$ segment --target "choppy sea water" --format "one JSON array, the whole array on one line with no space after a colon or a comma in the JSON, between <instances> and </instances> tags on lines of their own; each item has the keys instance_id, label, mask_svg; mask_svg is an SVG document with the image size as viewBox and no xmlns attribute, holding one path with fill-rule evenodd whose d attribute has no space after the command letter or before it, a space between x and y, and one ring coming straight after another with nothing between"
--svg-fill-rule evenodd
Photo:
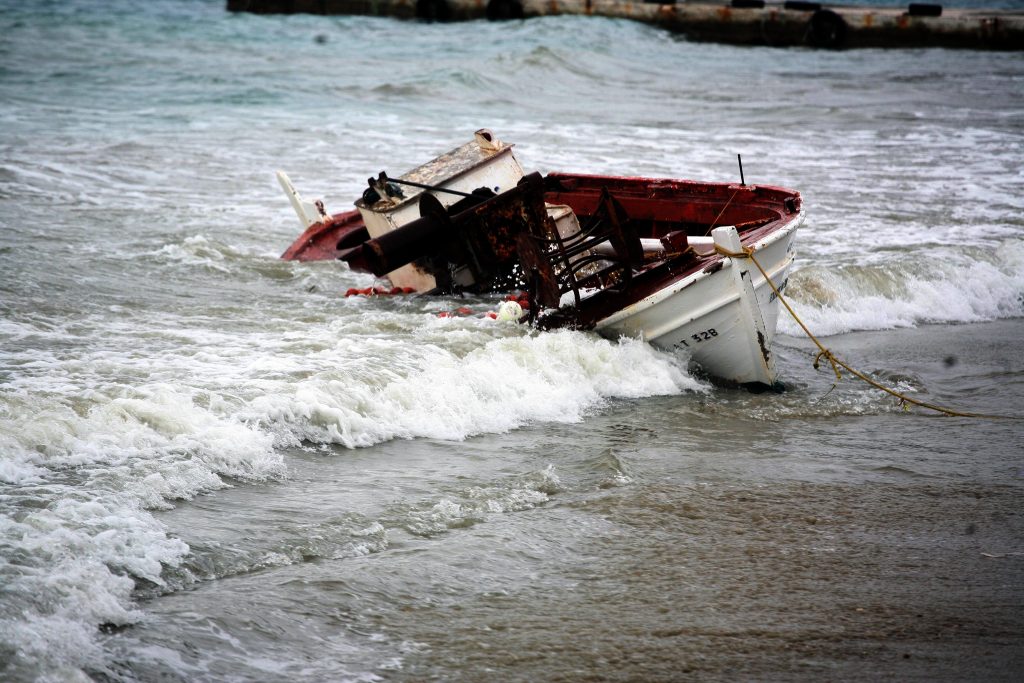
<instances>
[{"instance_id":1,"label":"choppy sea water","mask_svg":"<svg viewBox=\"0 0 1024 683\"><path fill-rule=\"evenodd\" d=\"M609 341L584 333L542 333L485 319L494 299L345 299L344 290L374 283L336 263L287 263L277 259L300 229L272 174L279 167L335 212L349 207L370 174L405 171L489 127L511 142L527 169L733 180L741 152L747 181L799 188L809 215L787 293L809 326L849 363L918 398L974 412L1024 415L1024 56L939 50L821 52L702 45L632 22L576 17L435 26L380 18L228 15L219 1L89 2L0 2L0 679L15 681L823 680L1015 680L1024 666L1024 431L1019 420L973 420L908 412L875 389L812 368L813 348L792 321L783 321L777 347L787 392L757 395L715 387L689 371L685 360L631 340ZM437 313L464 306L475 315L442 319Z\"/></svg>"}]
</instances>

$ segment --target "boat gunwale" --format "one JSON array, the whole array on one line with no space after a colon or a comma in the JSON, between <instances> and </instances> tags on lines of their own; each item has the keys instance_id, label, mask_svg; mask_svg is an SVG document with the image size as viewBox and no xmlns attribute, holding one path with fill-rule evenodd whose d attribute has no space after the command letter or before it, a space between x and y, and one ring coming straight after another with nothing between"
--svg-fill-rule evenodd
<instances>
[{"instance_id":1,"label":"boat gunwale","mask_svg":"<svg viewBox=\"0 0 1024 683\"><path fill-rule=\"evenodd\" d=\"M804 222L806 214L798 191L771 185L744 185L658 178L628 177L554 173L547 176L557 181L579 179L593 184L585 188L568 189L557 192L557 200L573 206L572 196L586 195L599 193L603 182L614 179L619 185L616 190L634 189L651 191L665 188L677 195L676 201L709 200L716 196L720 198L731 191L730 203L740 190L748 193L740 203L748 206L756 205L770 210L775 216L762 224L742 231L740 237L743 244L761 248L792 232ZM624 291L602 289L574 304L565 305L541 314L538 322L543 327L571 326L586 329L613 324L629 315L625 311L648 299L652 306L681 289L677 282L691 278L696 281L701 273L711 273L723 267L726 257L716 252L700 254L690 250L652 263L633 275ZM669 203L669 197L646 197ZM685 189L700 189L685 197ZM793 212L786 202L795 200ZM602 311L613 312L603 317ZM683 267L678 273L672 270Z\"/></svg>"}]
</instances>

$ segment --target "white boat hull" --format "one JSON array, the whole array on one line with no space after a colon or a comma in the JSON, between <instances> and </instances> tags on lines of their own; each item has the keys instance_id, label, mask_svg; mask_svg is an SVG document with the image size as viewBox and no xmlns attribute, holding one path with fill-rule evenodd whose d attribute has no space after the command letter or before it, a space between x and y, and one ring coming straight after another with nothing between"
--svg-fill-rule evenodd
<instances>
[{"instance_id":1,"label":"white boat hull","mask_svg":"<svg viewBox=\"0 0 1024 683\"><path fill-rule=\"evenodd\" d=\"M687 353L708 375L732 383L774 385L778 379L771 350L779 315L778 299L760 272L748 259L724 258L722 267L712 272L698 272L598 322L594 329L610 339L622 336L641 337L658 348ZM802 212L798 219L751 246L755 249L755 257L781 291L785 286L793 258L792 250L795 232L805 219ZM745 271L754 301L744 301L740 270Z\"/></svg>"}]
</instances>

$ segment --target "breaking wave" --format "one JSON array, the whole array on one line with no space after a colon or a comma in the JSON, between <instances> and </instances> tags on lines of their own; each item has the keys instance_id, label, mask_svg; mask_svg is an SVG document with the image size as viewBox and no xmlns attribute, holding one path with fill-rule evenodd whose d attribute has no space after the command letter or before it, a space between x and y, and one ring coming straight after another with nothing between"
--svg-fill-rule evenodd
<instances>
[{"instance_id":1,"label":"breaking wave","mask_svg":"<svg viewBox=\"0 0 1024 683\"><path fill-rule=\"evenodd\" d=\"M790 278L787 293L798 314L815 334L830 335L857 330L879 330L933 323L966 323L1024 316L1024 244L1017 240L1008 240L995 250L975 247L918 257L907 255L884 264L872 265L809 266L798 269ZM793 319L784 313L780 316L779 331L798 336L803 334Z\"/></svg>"},{"instance_id":2,"label":"breaking wave","mask_svg":"<svg viewBox=\"0 0 1024 683\"><path fill-rule=\"evenodd\" d=\"M450 344L416 346L382 337L337 341L336 323L307 330L310 338L298 344L293 336L265 346L223 335L213 344L180 325L164 334L177 340L177 353L146 360L149 372L140 372L137 359L94 350L94 357L69 362L40 354L0 396L0 513L0 580L6 595L0 610L0 654L15 667L36 665L53 672L103 671L97 626L119 627L139 620L132 598L140 584L162 591L170 569L177 583L208 574L184 542L171 536L151 511L231 484L233 480L262 481L287 475L282 448L310 443L361 447L391 439L425 437L460 440L476 434L503 432L537 421L575 422L610 399L699 391L704 387L686 373L681 359L659 353L636 339L613 342L579 333L530 334L508 325L508 336L491 339L499 326L483 319L449 320L410 315L425 337L443 334ZM526 509L545 501L547 483L526 482L500 490L471 489L464 500L441 499L425 509L411 509L398 524L421 536L476 522L489 513ZM387 546L382 536L375 546L350 541L331 552L370 552ZM31 339L36 332L31 325L6 325L7 338ZM276 562L291 562L308 551L282 549ZM180 377L174 384L151 380L166 375ZM255 566L269 562L262 554L251 559ZM252 567L224 567L224 571L246 571ZM17 354L7 354L7 362L18 364ZM386 325L394 320L384 315L376 323Z\"/></svg>"},{"instance_id":3,"label":"breaking wave","mask_svg":"<svg viewBox=\"0 0 1024 683\"><path fill-rule=\"evenodd\" d=\"M659 353L638 340L609 341L577 333L559 332L499 339L463 355L432 345L404 351L405 358L379 373L373 382L359 382L356 377L364 367L332 370L254 400L245 412L247 418L270 429L288 446L304 441L339 444L353 448L398 438L424 437L457 440L484 433L502 433L531 422L575 422L608 399L674 394L703 387L685 372L679 359Z\"/></svg>"}]
</instances>

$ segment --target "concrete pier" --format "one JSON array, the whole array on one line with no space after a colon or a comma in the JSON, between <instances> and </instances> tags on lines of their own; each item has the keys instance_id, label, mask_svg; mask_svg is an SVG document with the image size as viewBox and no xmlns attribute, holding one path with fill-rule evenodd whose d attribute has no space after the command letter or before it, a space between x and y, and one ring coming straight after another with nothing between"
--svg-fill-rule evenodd
<instances>
[{"instance_id":1,"label":"concrete pier","mask_svg":"<svg viewBox=\"0 0 1024 683\"><path fill-rule=\"evenodd\" d=\"M659 2L616 0L227 0L227 10L260 13L305 13L331 15L373 15L433 21L448 21L478 19L517 19L547 15L576 14L626 18L654 24L682 34L692 40L748 45L793 46L801 45L834 49L868 47L941 47L1004 50L1024 50L1024 11L1006 10L948 9L935 4L912 3L902 8L882 8L824 5L813 1L766 2L762 0L724 0L720 2Z\"/></svg>"}]
</instances>

